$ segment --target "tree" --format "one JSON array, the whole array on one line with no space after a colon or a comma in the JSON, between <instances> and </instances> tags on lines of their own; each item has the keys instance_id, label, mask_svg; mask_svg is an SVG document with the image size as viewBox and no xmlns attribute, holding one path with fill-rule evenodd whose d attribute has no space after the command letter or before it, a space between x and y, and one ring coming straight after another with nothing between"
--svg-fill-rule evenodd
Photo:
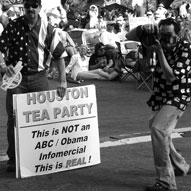
<instances>
[{"instance_id":1,"label":"tree","mask_svg":"<svg viewBox=\"0 0 191 191\"><path fill-rule=\"evenodd\" d=\"M162 3L164 4L165 8L167 8L168 9L171 4L174 0L157 0L157 4Z\"/></svg>"}]
</instances>

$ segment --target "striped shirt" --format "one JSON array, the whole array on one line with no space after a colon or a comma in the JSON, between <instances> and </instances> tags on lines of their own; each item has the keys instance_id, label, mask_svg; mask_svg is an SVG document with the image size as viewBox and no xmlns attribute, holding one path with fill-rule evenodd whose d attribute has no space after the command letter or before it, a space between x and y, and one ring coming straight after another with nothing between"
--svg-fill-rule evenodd
<instances>
[{"instance_id":1,"label":"striped shirt","mask_svg":"<svg viewBox=\"0 0 191 191\"><path fill-rule=\"evenodd\" d=\"M50 58L53 57L56 59L63 57L63 54L65 50L63 46L59 36L59 32L44 19L39 18L35 26L31 30L24 16L22 16L10 22L4 30L0 38L0 51L6 55L6 65L12 64L14 67L18 61L22 61L23 65L23 68L21 72L24 75L32 74L37 72L44 71L48 66L50 62Z\"/></svg>"}]
</instances>

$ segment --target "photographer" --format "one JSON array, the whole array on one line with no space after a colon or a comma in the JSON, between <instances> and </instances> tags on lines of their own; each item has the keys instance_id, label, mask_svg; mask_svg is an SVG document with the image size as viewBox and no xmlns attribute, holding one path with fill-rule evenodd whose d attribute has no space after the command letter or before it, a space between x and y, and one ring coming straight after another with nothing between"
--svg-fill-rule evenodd
<instances>
[{"instance_id":1,"label":"photographer","mask_svg":"<svg viewBox=\"0 0 191 191\"><path fill-rule=\"evenodd\" d=\"M176 183L175 176L183 176L190 173L190 165L186 163L185 159L177 152L172 142L171 135L178 121L183 114L190 100L190 86L191 79L189 75L191 64L191 51L190 44L186 41L180 38L180 24L170 17L159 22L158 26L150 25L139 26L128 33L126 37L130 40L137 40L141 41L144 51L143 56L147 57L152 56L152 52L156 52L157 62L155 68L154 77L153 92L147 104L152 108L153 113L149 121L149 125L151 132L154 160L157 176L156 183L152 186L145 189L147 191L176 191L177 187Z\"/></svg>"}]
</instances>

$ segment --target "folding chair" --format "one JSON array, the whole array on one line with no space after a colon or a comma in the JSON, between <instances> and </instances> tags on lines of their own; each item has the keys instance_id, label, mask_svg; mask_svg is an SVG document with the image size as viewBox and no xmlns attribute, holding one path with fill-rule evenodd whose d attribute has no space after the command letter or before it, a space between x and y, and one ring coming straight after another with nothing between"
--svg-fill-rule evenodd
<instances>
[{"instance_id":1,"label":"folding chair","mask_svg":"<svg viewBox=\"0 0 191 191\"><path fill-rule=\"evenodd\" d=\"M131 41L129 42L120 42L122 43L116 42L116 43L118 47L119 58L121 61L121 67L124 72L123 73L121 76L120 80L122 81L126 81L128 78L128 77L132 76L136 81L138 80L137 75L133 72L134 65L138 56L138 47L139 43L135 41ZM129 46L128 48L126 44L130 45Z\"/></svg>"},{"instance_id":2,"label":"folding chair","mask_svg":"<svg viewBox=\"0 0 191 191\"><path fill-rule=\"evenodd\" d=\"M152 93L153 81L153 76L154 70L156 63L156 54L157 53L153 52L153 56L147 61L146 59L142 58L138 59L135 66L133 70L135 74L136 73L137 73L137 77L139 78L138 82L137 89L140 89L144 84L148 90Z\"/></svg>"},{"instance_id":3,"label":"folding chair","mask_svg":"<svg viewBox=\"0 0 191 191\"><path fill-rule=\"evenodd\" d=\"M68 31L68 33L73 40L76 45L79 46L83 43L82 39L82 35L85 30L86 29L74 29L70 31Z\"/></svg>"}]
</instances>

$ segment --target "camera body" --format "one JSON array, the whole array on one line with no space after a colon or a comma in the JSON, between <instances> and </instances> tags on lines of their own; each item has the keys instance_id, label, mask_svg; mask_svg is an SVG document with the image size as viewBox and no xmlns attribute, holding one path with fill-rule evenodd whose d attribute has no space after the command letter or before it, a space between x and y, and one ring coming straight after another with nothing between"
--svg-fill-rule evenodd
<instances>
[{"instance_id":1,"label":"camera body","mask_svg":"<svg viewBox=\"0 0 191 191\"><path fill-rule=\"evenodd\" d=\"M176 36L168 36L170 37L166 36L168 37L162 37L160 38L160 42L162 42L166 44L168 43L169 44L176 44L178 39L177 38Z\"/></svg>"},{"instance_id":2,"label":"camera body","mask_svg":"<svg viewBox=\"0 0 191 191\"><path fill-rule=\"evenodd\" d=\"M149 35L145 35L145 37L143 37L143 42L146 44L144 45L151 46L153 45L156 44L156 40L160 39L157 37L159 36L155 34L151 34Z\"/></svg>"}]
</instances>

